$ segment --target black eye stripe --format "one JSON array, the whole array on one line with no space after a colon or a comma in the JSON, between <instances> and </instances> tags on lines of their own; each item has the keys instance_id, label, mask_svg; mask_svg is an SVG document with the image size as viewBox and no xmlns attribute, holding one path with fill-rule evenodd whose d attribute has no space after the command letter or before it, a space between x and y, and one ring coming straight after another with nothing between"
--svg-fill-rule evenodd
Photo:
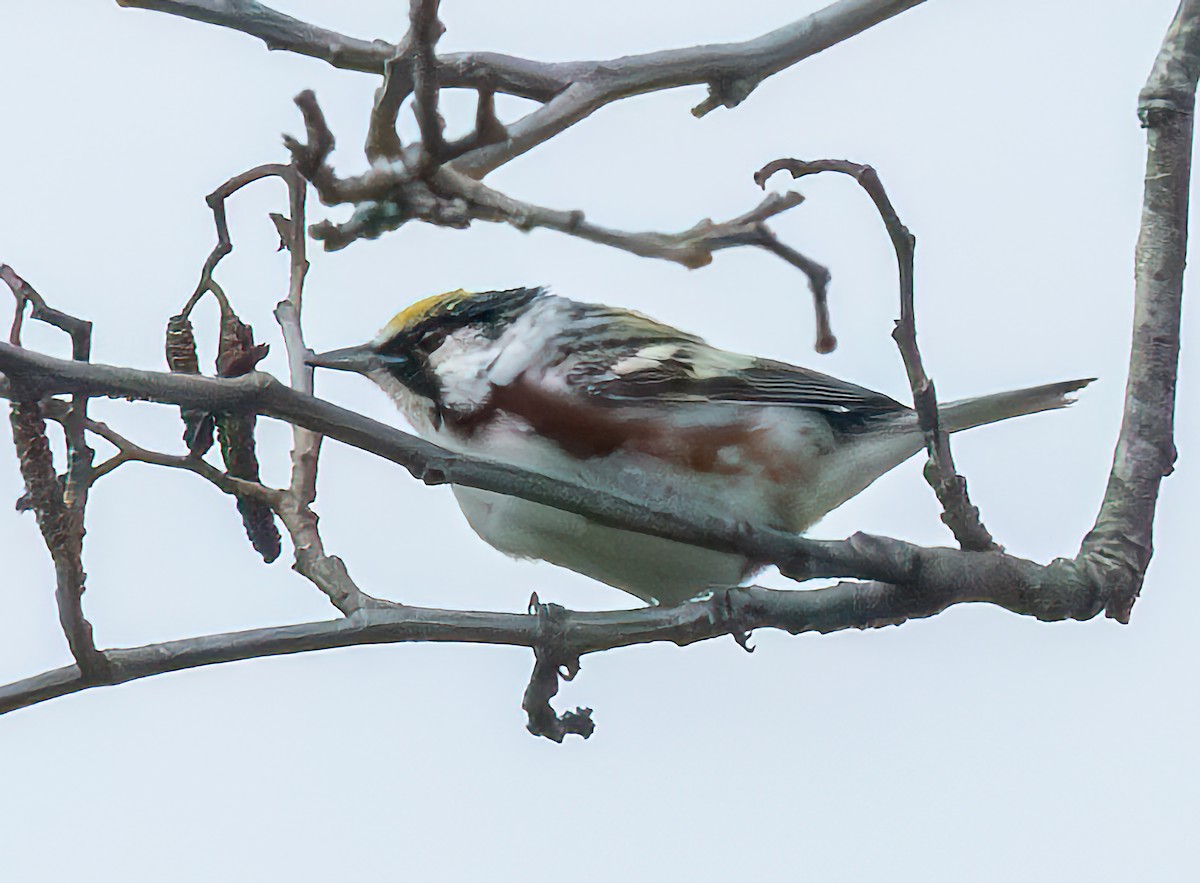
<instances>
[{"instance_id":1,"label":"black eye stripe","mask_svg":"<svg viewBox=\"0 0 1200 883\"><path fill-rule=\"evenodd\" d=\"M520 288L507 290L477 293L447 300L409 327L402 329L376 347L381 355L406 356L405 363L387 366L388 372L413 392L437 402L441 400L441 386L436 375L429 366L429 358L453 332L468 326L476 326L483 335L495 339L536 298L544 292L543 288Z\"/></svg>"}]
</instances>

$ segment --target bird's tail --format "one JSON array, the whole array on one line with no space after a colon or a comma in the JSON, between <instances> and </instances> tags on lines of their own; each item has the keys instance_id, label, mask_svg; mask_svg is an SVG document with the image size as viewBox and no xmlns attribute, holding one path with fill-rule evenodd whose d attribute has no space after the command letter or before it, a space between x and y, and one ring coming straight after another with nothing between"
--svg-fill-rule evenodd
<instances>
[{"instance_id":1,"label":"bird's tail","mask_svg":"<svg viewBox=\"0 0 1200 883\"><path fill-rule=\"evenodd\" d=\"M1019 416L1066 407L1075 400L1069 394L1080 390L1096 378L1089 378L1044 385L971 398L948 403L939 407L942 426L947 432L955 432Z\"/></svg>"}]
</instances>

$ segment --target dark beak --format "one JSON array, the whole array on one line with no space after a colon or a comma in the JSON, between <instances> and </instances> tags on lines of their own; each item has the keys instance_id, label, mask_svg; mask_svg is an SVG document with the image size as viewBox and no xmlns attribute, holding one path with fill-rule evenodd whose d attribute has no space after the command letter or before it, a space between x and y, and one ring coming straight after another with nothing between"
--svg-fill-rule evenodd
<instances>
[{"instance_id":1,"label":"dark beak","mask_svg":"<svg viewBox=\"0 0 1200 883\"><path fill-rule=\"evenodd\" d=\"M354 347L344 348L323 353L310 355L305 361L310 365L316 367L321 367L364 374L373 368L379 367L380 360L376 352L368 344Z\"/></svg>"}]
</instances>

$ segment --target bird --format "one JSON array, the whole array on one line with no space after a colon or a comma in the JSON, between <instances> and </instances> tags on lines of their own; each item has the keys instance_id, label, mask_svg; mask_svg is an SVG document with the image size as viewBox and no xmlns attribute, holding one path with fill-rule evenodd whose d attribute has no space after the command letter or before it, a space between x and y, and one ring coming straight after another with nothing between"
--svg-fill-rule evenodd
<instances>
[{"instance_id":1,"label":"bird","mask_svg":"<svg viewBox=\"0 0 1200 883\"><path fill-rule=\"evenodd\" d=\"M454 452L495 461L689 516L721 516L799 534L927 445L914 410L881 393L792 364L722 350L693 335L624 308L575 301L537 287L481 292L452 291L429 297L402 310L368 343L308 356L312 366L362 373L392 398L416 434ZM653 605L673 605L745 583L762 565L743 556L615 528L546 505L485 490L454 485L453 491L470 527L487 543L514 558L544 560L591 577ZM952 402L939 407L941 428L951 432L1068 405L1091 378L1049 384Z\"/></svg>"}]
</instances>

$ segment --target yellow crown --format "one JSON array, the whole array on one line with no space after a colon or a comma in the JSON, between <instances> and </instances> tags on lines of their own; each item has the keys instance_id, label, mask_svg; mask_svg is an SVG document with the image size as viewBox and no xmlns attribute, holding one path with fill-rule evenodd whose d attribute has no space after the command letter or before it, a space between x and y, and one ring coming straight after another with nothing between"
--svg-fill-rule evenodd
<instances>
[{"instance_id":1,"label":"yellow crown","mask_svg":"<svg viewBox=\"0 0 1200 883\"><path fill-rule=\"evenodd\" d=\"M382 342L390 339L437 313L444 312L458 303L472 296L473 294L462 289L458 289L425 298L414 303L398 313L384 326L377 339Z\"/></svg>"}]
</instances>

